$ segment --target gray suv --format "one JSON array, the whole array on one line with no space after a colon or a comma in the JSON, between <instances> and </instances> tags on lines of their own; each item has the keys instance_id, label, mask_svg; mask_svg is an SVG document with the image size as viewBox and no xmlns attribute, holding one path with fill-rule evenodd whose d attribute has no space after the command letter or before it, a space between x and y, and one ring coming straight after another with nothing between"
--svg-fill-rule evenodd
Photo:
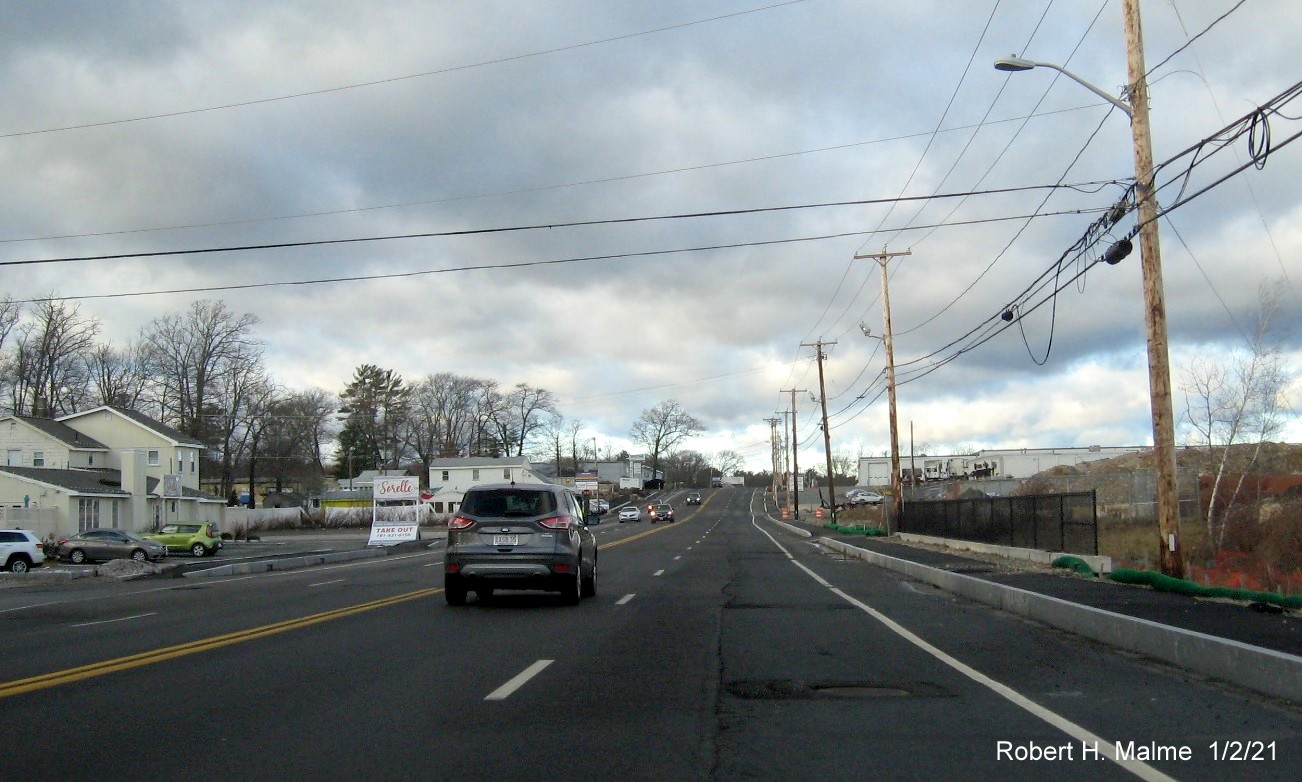
<instances>
[{"instance_id":1,"label":"gray suv","mask_svg":"<svg viewBox=\"0 0 1302 782\"><path fill-rule=\"evenodd\" d=\"M542 590L560 592L567 604L577 605L582 597L595 596L597 576L597 542L584 520L580 501L569 488L557 485L508 483L475 486L466 492L458 512L449 520L445 560L445 597L449 606L465 605L468 590L474 590L481 601L491 597L495 589Z\"/></svg>"}]
</instances>

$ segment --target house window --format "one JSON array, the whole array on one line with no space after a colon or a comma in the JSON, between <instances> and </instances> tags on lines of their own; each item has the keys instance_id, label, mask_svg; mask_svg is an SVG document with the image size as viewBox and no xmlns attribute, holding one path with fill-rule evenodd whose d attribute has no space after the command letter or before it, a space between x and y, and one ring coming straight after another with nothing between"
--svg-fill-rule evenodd
<instances>
[{"instance_id":1,"label":"house window","mask_svg":"<svg viewBox=\"0 0 1302 782\"><path fill-rule=\"evenodd\" d=\"M190 451L190 471L192 474L196 473L197 453L194 451Z\"/></svg>"},{"instance_id":2,"label":"house window","mask_svg":"<svg viewBox=\"0 0 1302 782\"><path fill-rule=\"evenodd\" d=\"M94 454L89 454L87 455L88 459L88 466L94 466Z\"/></svg>"},{"instance_id":3,"label":"house window","mask_svg":"<svg viewBox=\"0 0 1302 782\"><path fill-rule=\"evenodd\" d=\"M120 504L115 500L110 500L109 503L111 511L111 527L115 529L120 528Z\"/></svg>"},{"instance_id":4,"label":"house window","mask_svg":"<svg viewBox=\"0 0 1302 782\"><path fill-rule=\"evenodd\" d=\"M160 466L160 451L156 450L149 450L147 456L147 462L149 466Z\"/></svg>"},{"instance_id":5,"label":"house window","mask_svg":"<svg viewBox=\"0 0 1302 782\"><path fill-rule=\"evenodd\" d=\"M480 469L472 469L472 480L476 480L476 481L480 480Z\"/></svg>"},{"instance_id":6,"label":"house window","mask_svg":"<svg viewBox=\"0 0 1302 782\"><path fill-rule=\"evenodd\" d=\"M99 526L99 500L91 498L79 498L78 503L78 518L79 532L83 532L95 528Z\"/></svg>"},{"instance_id":7,"label":"house window","mask_svg":"<svg viewBox=\"0 0 1302 782\"><path fill-rule=\"evenodd\" d=\"M34 467L45 467L45 462L43 451L34 451L32 465Z\"/></svg>"},{"instance_id":8,"label":"house window","mask_svg":"<svg viewBox=\"0 0 1302 782\"><path fill-rule=\"evenodd\" d=\"M503 479L508 480L511 478L511 472L509 468L503 468Z\"/></svg>"},{"instance_id":9,"label":"house window","mask_svg":"<svg viewBox=\"0 0 1302 782\"><path fill-rule=\"evenodd\" d=\"M7 452L7 460L6 462L7 466L21 466L22 458L22 451L17 449L9 449Z\"/></svg>"},{"instance_id":10,"label":"house window","mask_svg":"<svg viewBox=\"0 0 1302 782\"><path fill-rule=\"evenodd\" d=\"M450 479L450 475L448 470L442 470L442 480L446 482Z\"/></svg>"},{"instance_id":11,"label":"house window","mask_svg":"<svg viewBox=\"0 0 1302 782\"><path fill-rule=\"evenodd\" d=\"M434 502L434 512L440 514L444 512L443 505L445 504L442 502Z\"/></svg>"}]
</instances>

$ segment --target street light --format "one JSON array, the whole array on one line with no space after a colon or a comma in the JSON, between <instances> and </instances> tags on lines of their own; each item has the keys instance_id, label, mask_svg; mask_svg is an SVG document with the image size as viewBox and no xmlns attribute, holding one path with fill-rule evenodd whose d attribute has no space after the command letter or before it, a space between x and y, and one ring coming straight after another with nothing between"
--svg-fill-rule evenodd
<instances>
[{"instance_id":1,"label":"street light","mask_svg":"<svg viewBox=\"0 0 1302 782\"><path fill-rule=\"evenodd\" d=\"M1185 571L1182 552L1178 542L1179 505L1176 478L1174 423L1168 349L1168 339L1158 231L1158 212L1153 183L1154 176L1148 108L1148 91L1138 4L1137 0L1122 0L1129 84L1125 92L1129 106L1059 66L1028 60L1014 56L997 60L994 65L997 70L1016 72L1042 66L1057 70L1124 111L1130 117L1136 178L1135 196L1138 219L1149 371L1150 399L1157 480L1156 503L1162 573L1183 578Z\"/></svg>"},{"instance_id":2,"label":"street light","mask_svg":"<svg viewBox=\"0 0 1302 782\"><path fill-rule=\"evenodd\" d=\"M1101 89L1062 67L1054 64L1034 61L1011 55L1009 57L997 59L993 65L997 70L1009 72L1017 72L1029 70L1038 67L1050 68L1059 72L1085 87L1124 112L1129 117L1133 118L1133 112L1131 107L1122 101L1108 94Z\"/></svg>"}]
</instances>

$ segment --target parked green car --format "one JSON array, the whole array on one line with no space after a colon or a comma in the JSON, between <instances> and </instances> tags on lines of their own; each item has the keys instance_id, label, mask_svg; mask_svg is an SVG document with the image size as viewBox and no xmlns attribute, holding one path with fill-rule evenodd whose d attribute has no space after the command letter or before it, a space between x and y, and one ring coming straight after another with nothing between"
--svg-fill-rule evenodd
<instances>
[{"instance_id":1,"label":"parked green car","mask_svg":"<svg viewBox=\"0 0 1302 782\"><path fill-rule=\"evenodd\" d=\"M143 537L163 543L170 552L188 552L196 557L209 556L213 555L223 546L223 542L214 525L207 522L177 522L164 525L158 532L143 535Z\"/></svg>"}]
</instances>

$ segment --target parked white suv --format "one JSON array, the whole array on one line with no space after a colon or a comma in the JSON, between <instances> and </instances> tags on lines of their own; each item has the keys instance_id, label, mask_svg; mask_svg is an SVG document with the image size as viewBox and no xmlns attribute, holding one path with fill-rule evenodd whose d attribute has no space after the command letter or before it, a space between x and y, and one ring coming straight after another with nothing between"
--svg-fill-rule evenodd
<instances>
[{"instance_id":1,"label":"parked white suv","mask_svg":"<svg viewBox=\"0 0 1302 782\"><path fill-rule=\"evenodd\" d=\"M0 530L0 569L7 570L16 573L27 573L30 567L42 565L45 560L43 545L38 537L30 531L18 529Z\"/></svg>"}]
</instances>

